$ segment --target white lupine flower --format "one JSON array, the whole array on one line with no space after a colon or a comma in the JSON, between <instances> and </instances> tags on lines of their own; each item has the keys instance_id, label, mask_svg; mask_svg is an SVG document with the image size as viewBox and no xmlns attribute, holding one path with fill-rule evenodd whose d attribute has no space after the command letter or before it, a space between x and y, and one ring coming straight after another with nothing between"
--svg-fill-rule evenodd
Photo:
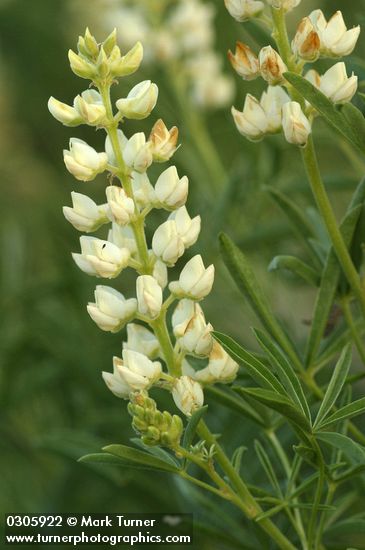
<instances>
[{"instance_id":1,"label":"white lupine flower","mask_svg":"<svg viewBox=\"0 0 365 550\"><path fill-rule=\"evenodd\" d=\"M170 166L159 176L155 185L155 194L157 199L163 207L170 209L177 208L185 204L188 193L188 179L186 175L179 179L177 170L175 166Z\"/></svg>"},{"instance_id":2,"label":"white lupine flower","mask_svg":"<svg viewBox=\"0 0 365 550\"><path fill-rule=\"evenodd\" d=\"M266 113L258 100L250 94L247 94L245 100L244 107L242 112L232 107L231 111L237 128L240 133L252 141L257 141L263 138L268 131L269 127Z\"/></svg>"},{"instance_id":3,"label":"white lupine flower","mask_svg":"<svg viewBox=\"0 0 365 550\"><path fill-rule=\"evenodd\" d=\"M152 144L152 148L153 160L156 162L164 162L170 159L177 149L178 132L178 128L175 126L168 130L162 119L159 119L154 125L149 136L149 140Z\"/></svg>"},{"instance_id":4,"label":"white lupine flower","mask_svg":"<svg viewBox=\"0 0 365 550\"><path fill-rule=\"evenodd\" d=\"M118 332L128 322L134 317L137 310L137 301L135 298L125 299L124 295L109 286L98 285L95 290L94 294L95 298L95 303L88 303L87 310L90 316L100 329L105 331L109 331L113 333Z\"/></svg>"},{"instance_id":5,"label":"white lupine flower","mask_svg":"<svg viewBox=\"0 0 365 550\"><path fill-rule=\"evenodd\" d=\"M135 323L129 323L127 326L127 341L123 343L123 349L125 349L139 352L152 359L156 358L160 352L160 348L158 340L152 332L143 326Z\"/></svg>"},{"instance_id":6,"label":"white lupine flower","mask_svg":"<svg viewBox=\"0 0 365 550\"><path fill-rule=\"evenodd\" d=\"M306 80L307 80L318 89L320 88L321 81L321 77L317 71L313 69L312 69L308 71L307 71L304 76Z\"/></svg>"},{"instance_id":7,"label":"white lupine flower","mask_svg":"<svg viewBox=\"0 0 365 550\"><path fill-rule=\"evenodd\" d=\"M214 382L227 383L232 382L235 378L238 372L239 366L226 352L218 342L214 341L210 352L208 365L204 369L195 372L195 379L203 383L216 383Z\"/></svg>"},{"instance_id":8,"label":"white lupine flower","mask_svg":"<svg viewBox=\"0 0 365 550\"><path fill-rule=\"evenodd\" d=\"M92 199L85 195L71 191L71 195L73 206L72 208L67 206L63 207L63 213L65 217L77 230L85 232L92 232L98 229L102 225L108 221L106 213L106 205L98 206Z\"/></svg>"},{"instance_id":9,"label":"white lupine flower","mask_svg":"<svg viewBox=\"0 0 365 550\"><path fill-rule=\"evenodd\" d=\"M150 388L161 376L162 370L160 362L153 362L148 357L141 353L132 350L124 349L122 353L123 360L117 357L113 357L113 364L123 382L131 388L131 390L139 391Z\"/></svg>"},{"instance_id":10,"label":"white lupine flower","mask_svg":"<svg viewBox=\"0 0 365 550\"><path fill-rule=\"evenodd\" d=\"M234 55L229 49L228 53L228 57L233 67L238 74L240 76L245 80L249 81L257 78L260 74L260 70L258 57L254 53L247 45L237 40L236 45L236 49Z\"/></svg>"},{"instance_id":11,"label":"white lupine flower","mask_svg":"<svg viewBox=\"0 0 365 550\"><path fill-rule=\"evenodd\" d=\"M94 179L96 175L104 171L107 165L108 158L106 153L98 153L90 146L85 142L76 138L71 138L69 144L70 150L63 150L64 160L67 170L77 179L83 181L90 181Z\"/></svg>"},{"instance_id":12,"label":"white lupine flower","mask_svg":"<svg viewBox=\"0 0 365 550\"><path fill-rule=\"evenodd\" d=\"M201 220L200 216L197 216L192 219L190 217L185 206L183 206L176 211L170 214L169 219L174 221L176 225L177 232L184 244L185 248L189 248L191 246L197 241L200 232L201 226Z\"/></svg>"},{"instance_id":13,"label":"white lupine flower","mask_svg":"<svg viewBox=\"0 0 365 550\"><path fill-rule=\"evenodd\" d=\"M124 56L121 56L119 47L115 45L109 57L110 69L110 74L116 77L121 77L130 75L137 71L142 61L143 57L143 47L141 42L137 42Z\"/></svg>"},{"instance_id":14,"label":"white lupine flower","mask_svg":"<svg viewBox=\"0 0 365 550\"><path fill-rule=\"evenodd\" d=\"M260 104L264 110L267 118L267 132L271 133L275 133L281 130L282 108L284 104L290 101L290 98L286 92L282 87L278 86L268 86L267 90L263 92L260 100Z\"/></svg>"},{"instance_id":15,"label":"white lupine flower","mask_svg":"<svg viewBox=\"0 0 365 550\"><path fill-rule=\"evenodd\" d=\"M123 399L128 399L131 392L131 388L121 377L117 369L117 365L113 363L113 373L103 371L102 374L105 383L111 392L116 396Z\"/></svg>"},{"instance_id":16,"label":"white lupine flower","mask_svg":"<svg viewBox=\"0 0 365 550\"><path fill-rule=\"evenodd\" d=\"M177 407L187 416L191 416L194 411L202 406L204 402L204 396L202 388L200 384L188 376L182 376L176 380L172 390L172 396Z\"/></svg>"},{"instance_id":17,"label":"white lupine flower","mask_svg":"<svg viewBox=\"0 0 365 550\"><path fill-rule=\"evenodd\" d=\"M223 74L211 74L203 70L199 77L195 78L192 84L192 98L196 105L206 108L221 108L226 106L232 99L234 92L234 84L231 78Z\"/></svg>"},{"instance_id":18,"label":"white lupine flower","mask_svg":"<svg viewBox=\"0 0 365 550\"><path fill-rule=\"evenodd\" d=\"M66 126L74 127L80 125L83 121L79 114L75 108L64 103L63 103L51 96L48 101L48 108L53 117L60 122Z\"/></svg>"},{"instance_id":19,"label":"white lupine flower","mask_svg":"<svg viewBox=\"0 0 365 550\"><path fill-rule=\"evenodd\" d=\"M264 8L264 4L262 1L250 0L225 0L225 5L228 11L233 18L240 22L243 22L251 18L258 16L262 12Z\"/></svg>"},{"instance_id":20,"label":"white lupine flower","mask_svg":"<svg viewBox=\"0 0 365 550\"><path fill-rule=\"evenodd\" d=\"M116 103L116 105L122 116L131 119L143 119L149 116L156 104L158 95L158 86L149 80L146 80L138 84L131 90L126 98L119 99Z\"/></svg>"},{"instance_id":21,"label":"white lupine flower","mask_svg":"<svg viewBox=\"0 0 365 550\"><path fill-rule=\"evenodd\" d=\"M133 199L127 196L127 195L123 188L111 185L106 188L106 193L108 204L108 213L110 220L115 222L121 225L125 225L131 222L135 211L135 205Z\"/></svg>"},{"instance_id":22,"label":"white lupine flower","mask_svg":"<svg viewBox=\"0 0 365 550\"><path fill-rule=\"evenodd\" d=\"M158 259L155 262L152 275L156 280L161 288L163 289L167 286L168 280L168 272L166 264L162 261Z\"/></svg>"},{"instance_id":23,"label":"white lupine flower","mask_svg":"<svg viewBox=\"0 0 365 550\"><path fill-rule=\"evenodd\" d=\"M128 141L124 148L123 153L123 158L127 166L133 170L137 172L145 172L150 165L151 165L153 160L152 155L152 145L150 142L146 142L145 134L142 131L133 135Z\"/></svg>"},{"instance_id":24,"label":"white lupine flower","mask_svg":"<svg viewBox=\"0 0 365 550\"><path fill-rule=\"evenodd\" d=\"M306 17L301 20L291 45L293 53L303 59L310 61L314 61L319 57L321 43L320 38L310 18Z\"/></svg>"},{"instance_id":25,"label":"white lupine flower","mask_svg":"<svg viewBox=\"0 0 365 550\"><path fill-rule=\"evenodd\" d=\"M141 173L137 172L132 172L131 177L131 183L132 183L134 199L138 206L142 208L147 207L156 202L156 197L154 189L150 181L146 172Z\"/></svg>"},{"instance_id":26,"label":"white lupine flower","mask_svg":"<svg viewBox=\"0 0 365 550\"><path fill-rule=\"evenodd\" d=\"M194 300L200 300L209 294L212 288L214 280L214 266L212 265L205 269L202 259L200 255L196 255L190 260L187 263L181 272L178 283L177 281L170 283L169 287L172 293L179 295L185 296Z\"/></svg>"},{"instance_id":27,"label":"white lupine flower","mask_svg":"<svg viewBox=\"0 0 365 550\"><path fill-rule=\"evenodd\" d=\"M172 322L173 331L176 338L179 338L183 336L189 323L192 318L194 314L195 308L194 309L195 302L191 300L187 299L181 299L178 303L173 313L171 322Z\"/></svg>"},{"instance_id":28,"label":"white lupine flower","mask_svg":"<svg viewBox=\"0 0 365 550\"><path fill-rule=\"evenodd\" d=\"M350 102L357 90L358 77L353 74L349 77L347 75L345 62L338 62L327 71L320 79L320 89L334 104L342 104Z\"/></svg>"},{"instance_id":29,"label":"white lupine flower","mask_svg":"<svg viewBox=\"0 0 365 550\"><path fill-rule=\"evenodd\" d=\"M303 146L307 143L308 137L311 132L311 126L309 121L303 112L299 103L291 101L284 104L283 109L283 114L282 123L285 137L288 142L296 145Z\"/></svg>"},{"instance_id":30,"label":"white lupine flower","mask_svg":"<svg viewBox=\"0 0 365 550\"><path fill-rule=\"evenodd\" d=\"M105 149L108 159L109 164L116 166L117 162L112 144L110 140L109 135L107 135L105 142ZM127 138L122 131L123 130L118 129L117 132L120 151L123 151L124 148L128 142Z\"/></svg>"},{"instance_id":31,"label":"white lupine flower","mask_svg":"<svg viewBox=\"0 0 365 550\"><path fill-rule=\"evenodd\" d=\"M128 264L130 252L127 248L120 248L111 242L102 240L94 237L80 236L81 254L73 253L72 256L75 262L81 270L90 275L107 278L115 278Z\"/></svg>"},{"instance_id":32,"label":"white lupine flower","mask_svg":"<svg viewBox=\"0 0 365 550\"><path fill-rule=\"evenodd\" d=\"M290 11L296 7L300 4L301 0L267 0L269 4L275 8L281 9L281 8L285 10L286 11Z\"/></svg>"},{"instance_id":33,"label":"white lupine flower","mask_svg":"<svg viewBox=\"0 0 365 550\"><path fill-rule=\"evenodd\" d=\"M96 90L90 89L83 92L75 98L74 102L74 106L77 111L84 121L88 124L93 126L101 123L105 118L106 114L106 110L103 104L101 96Z\"/></svg>"},{"instance_id":34,"label":"white lupine flower","mask_svg":"<svg viewBox=\"0 0 365 550\"><path fill-rule=\"evenodd\" d=\"M114 244L121 249L125 248L129 250L131 255L137 254L137 247L133 231L130 226L121 226L116 223L112 223L112 229L109 230L108 235L108 241Z\"/></svg>"},{"instance_id":35,"label":"white lupine flower","mask_svg":"<svg viewBox=\"0 0 365 550\"><path fill-rule=\"evenodd\" d=\"M204 357L208 356L211 350L213 343L211 333L213 329L212 325L206 323L203 311L198 303L194 303L194 308L193 315L187 324L184 332L178 340L180 346L185 352Z\"/></svg>"},{"instance_id":36,"label":"white lupine flower","mask_svg":"<svg viewBox=\"0 0 365 550\"><path fill-rule=\"evenodd\" d=\"M162 289L154 277L147 275L142 275L137 278L136 284L138 307L140 313L152 319L156 318L160 314L163 298Z\"/></svg>"},{"instance_id":37,"label":"white lupine flower","mask_svg":"<svg viewBox=\"0 0 365 550\"><path fill-rule=\"evenodd\" d=\"M360 33L360 25L348 30L344 21L341 11L337 11L328 22L323 14L322 10L318 9L312 12L309 16L320 38L320 50L322 55L330 57L342 57L351 54L355 47Z\"/></svg>"},{"instance_id":38,"label":"white lupine flower","mask_svg":"<svg viewBox=\"0 0 365 550\"><path fill-rule=\"evenodd\" d=\"M283 82L283 73L287 71L287 67L278 53L270 46L267 46L262 48L259 54L259 61L261 76L271 85L275 85L279 84Z\"/></svg>"},{"instance_id":39,"label":"white lupine flower","mask_svg":"<svg viewBox=\"0 0 365 550\"><path fill-rule=\"evenodd\" d=\"M178 233L175 222L172 220L168 220L159 226L154 233L152 241L152 249L157 258L159 258L169 266L173 266L176 262L183 254L185 250L184 244L182 239Z\"/></svg>"},{"instance_id":40,"label":"white lupine flower","mask_svg":"<svg viewBox=\"0 0 365 550\"><path fill-rule=\"evenodd\" d=\"M211 21L212 21L215 9L209 4L194 0L184 0L184 2L178 3L176 7L171 13L167 21L167 26L173 34L178 44L181 53L185 52L190 53L205 50L211 46L214 38L214 32Z\"/></svg>"}]
</instances>

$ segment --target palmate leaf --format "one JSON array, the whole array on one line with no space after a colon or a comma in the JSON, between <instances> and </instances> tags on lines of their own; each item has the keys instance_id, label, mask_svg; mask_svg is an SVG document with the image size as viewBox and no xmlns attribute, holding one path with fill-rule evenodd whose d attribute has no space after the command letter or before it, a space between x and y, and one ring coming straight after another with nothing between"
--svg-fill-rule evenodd
<instances>
[{"instance_id":1,"label":"palmate leaf","mask_svg":"<svg viewBox=\"0 0 365 550\"><path fill-rule=\"evenodd\" d=\"M235 386L234 390L244 395L247 394L258 401L278 412L306 434L311 433L311 426L308 420L301 410L297 407L285 396L263 388L250 388Z\"/></svg>"},{"instance_id":2,"label":"palmate leaf","mask_svg":"<svg viewBox=\"0 0 365 550\"><path fill-rule=\"evenodd\" d=\"M339 132L353 145L363 153L365 152L365 125L361 125L359 117L354 111L355 107L341 111L320 91L316 87L303 77L294 73L288 72L283 74L286 79L325 119L331 126Z\"/></svg>"},{"instance_id":3,"label":"palmate leaf","mask_svg":"<svg viewBox=\"0 0 365 550\"><path fill-rule=\"evenodd\" d=\"M233 359L239 363L244 364L247 370L253 379L264 388L267 388L281 395L285 395L285 391L283 387L267 366L237 343L230 337L219 332L214 331L213 334L214 338L222 345L225 350Z\"/></svg>"},{"instance_id":4,"label":"palmate leaf","mask_svg":"<svg viewBox=\"0 0 365 550\"><path fill-rule=\"evenodd\" d=\"M346 380L352 360L352 350L350 345L347 345L342 352L340 357L337 363L323 399L314 424L314 428L320 427L322 422L330 412L340 393Z\"/></svg>"},{"instance_id":5,"label":"palmate leaf","mask_svg":"<svg viewBox=\"0 0 365 550\"><path fill-rule=\"evenodd\" d=\"M320 283L321 277L319 273L306 263L300 259L294 256L286 255L278 255L273 258L268 267L268 271L286 270L289 271L309 284L314 287L318 287Z\"/></svg>"},{"instance_id":6,"label":"palmate leaf","mask_svg":"<svg viewBox=\"0 0 365 550\"><path fill-rule=\"evenodd\" d=\"M221 233L219 237L222 257L226 266L239 289L249 302L252 308L268 332L288 355L295 365L301 365L301 361L292 343L282 327L275 317L262 290L252 269L247 259L240 249L238 248L226 234Z\"/></svg>"},{"instance_id":7,"label":"palmate leaf","mask_svg":"<svg viewBox=\"0 0 365 550\"><path fill-rule=\"evenodd\" d=\"M137 466L143 466L149 469L151 469L175 473L179 472L180 468L158 457L131 447L115 444L113 445L109 445L103 448L104 453L108 453L113 456L121 459L125 462L126 466L134 467Z\"/></svg>"},{"instance_id":8,"label":"palmate leaf","mask_svg":"<svg viewBox=\"0 0 365 550\"><path fill-rule=\"evenodd\" d=\"M358 416L365 413L365 398L362 398L349 404L341 408L331 415L324 420L320 425L320 429L326 428L332 424Z\"/></svg>"},{"instance_id":9,"label":"palmate leaf","mask_svg":"<svg viewBox=\"0 0 365 550\"><path fill-rule=\"evenodd\" d=\"M316 434L316 438L341 451L352 461L355 463L363 464L365 467L365 448L351 439L345 435L339 433L331 432L320 432Z\"/></svg>"},{"instance_id":10,"label":"palmate leaf","mask_svg":"<svg viewBox=\"0 0 365 550\"><path fill-rule=\"evenodd\" d=\"M311 420L311 416L308 404L302 387L299 379L284 354L272 339L261 331L259 330L254 330L254 333L259 344L266 353L274 365L282 384L293 401L293 402L297 404L307 418L310 423Z\"/></svg>"}]
</instances>

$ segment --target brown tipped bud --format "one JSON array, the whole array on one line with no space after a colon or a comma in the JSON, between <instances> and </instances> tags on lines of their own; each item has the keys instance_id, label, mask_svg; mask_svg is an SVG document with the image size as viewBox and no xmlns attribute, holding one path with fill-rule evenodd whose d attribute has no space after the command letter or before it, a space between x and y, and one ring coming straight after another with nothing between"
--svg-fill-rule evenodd
<instances>
[{"instance_id":1,"label":"brown tipped bud","mask_svg":"<svg viewBox=\"0 0 365 550\"><path fill-rule=\"evenodd\" d=\"M152 128L149 138L149 140L152 144L152 148L153 160L156 162L164 162L170 159L177 149L178 132L178 128L174 126L169 131L161 118L159 119Z\"/></svg>"},{"instance_id":2,"label":"brown tipped bud","mask_svg":"<svg viewBox=\"0 0 365 550\"><path fill-rule=\"evenodd\" d=\"M267 46L261 49L259 56L260 71L263 78L271 85L277 85L283 83L283 73L287 71L287 67L278 53L270 46Z\"/></svg>"},{"instance_id":3,"label":"brown tipped bud","mask_svg":"<svg viewBox=\"0 0 365 550\"><path fill-rule=\"evenodd\" d=\"M236 41L236 49L234 55L229 49L228 54L228 58L236 72L245 80L252 80L258 77L260 73L259 61L258 58L250 48L246 45L239 41Z\"/></svg>"},{"instance_id":4,"label":"brown tipped bud","mask_svg":"<svg viewBox=\"0 0 365 550\"><path fill-rule=\"evenodd\" d=\"M299 25L295 36L292 42L292 49L294 54L308 61L314 61L319 57L321 43L320 38L315 29L314 26L309 17L304 17L301 21Z\"/></svg>"}]
</instances>

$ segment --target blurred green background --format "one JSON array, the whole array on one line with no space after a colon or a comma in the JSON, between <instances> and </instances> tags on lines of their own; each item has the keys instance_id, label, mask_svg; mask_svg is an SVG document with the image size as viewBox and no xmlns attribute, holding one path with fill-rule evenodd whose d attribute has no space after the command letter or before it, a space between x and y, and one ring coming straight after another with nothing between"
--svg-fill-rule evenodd
<instances>
[{"instance_id":1,"label":"blurred green background","mask_svg":"<svg viewBox=\"0 0 365 550\"><path fill-rule=\"evenodd\" d=\"M56 122L49 114L46 103L50 95L69 103L86 85L68 70L67 49L76 47L77 36L88 26L100 41L112 30L107 11L117 7L101 0L0 0L0 108L1 240L0 295L2 327L0 333L0 509L4 512L74 512L193 511L205 526L209 525L209 502L171 477L92 467L75 462L78 457L111 442L126 443L133 435L125 405L105 390L100 371L111 369L111 357L121 351L121 336L101 332L88 317L85 305L92 300L96 280L81 273L72 262L70 252L79 249L77 232L63 219L61 206L69 203L72 189L102 200L106 180L102 177L91 183L79 183L63 168L62 151L71 136L79 137L102 150L103 136L87 126L69 130ZM180 174L186 173L190 180L189 213L202 215L204 230L195 250L204 248L203 257L218 264L214 293L205 301L207 317L216 328L251 346L250 326L256 322L219 261L216 239L219 230L225 229L249 256L264 287L269 290L274 309L300 346L304 341L315 293L290 276L266 272L273 255L301 250L286 220L267 195L266 186L274 186L284 191L303 208L314 208L297 152L278 135L257 145L248 142L237 133L230 116L230 105L220 110L204 110L188 104L183 111L164 68L151 62L137 75L114 90L116 100L138 80L149 78L159 83L160 101L151 118L140 126L147 130L160 115L168 125L179 125L182 145L174 158ZM365 171L364 161L322 123L316 124L315 132L324 176L338 215L342 213L352 190ZM235 106L242 108L245 92L258 93L263 89L262 82L246 83L233 75L225 55L238 38L257 48L267 39L254 24L239 25L227 13L221 0L210 0L216 9L216 47L224 61L224 71L232 76L236 90ZM213 429L223 434L229 450L238 443L250 446L255 426L241 422L216 404L209 417ZM307 1L289 16L292 32L301 16L320 6L328 17L336 8L342 9L349 26L364 21L365 1ZM211 187L211 176L197 144L194 126L197 120L209 137L211 149L223 165L226 174L217 188ZM202 528L197 548L234 548L234 535L224 535L221 542L210 538L207 526ZM363 82L365 75L365 42L362 38L349 64ZM133 296L133 279L127 275L118 283L125 294ZM248 461L248 479L259 476L256 463ZM223 510L221 520L229 531L228 521ZM138 127L133 123L125 131L130 133Z\"/></svg>"}]
</instances>

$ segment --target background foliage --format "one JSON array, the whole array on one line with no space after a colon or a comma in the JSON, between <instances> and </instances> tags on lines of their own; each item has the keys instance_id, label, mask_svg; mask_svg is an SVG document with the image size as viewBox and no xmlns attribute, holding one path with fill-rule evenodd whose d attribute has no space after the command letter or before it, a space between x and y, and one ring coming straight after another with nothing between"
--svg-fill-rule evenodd
<instances>
[{"instance_id":1,"label":"background foliage","mask_svg":"<svg viewBox=\"0 0 365 550\"><path fill-rule=\"evenodd\" d=\"M133 434L125 406L106 391L99 373L110 368L112 355L120 352L121 335L102 334L86 314L85 304L91 299L95 281L84 277L73 265L69 251L78 249L77 235L62 217L61 206L70 203L70 190L86 191L87 184L77 183L64 169L61 152L68 142L69 130L55 123L45 107L50 94L68 103L79 91L79 80L70 73L66 53L87 24L100 39L112 29L103 27L101 13L108 9L101 0L32 0L30 10L27 0L2 0L0 7L0 85L1 89L0 170L3 191L0 206L1 285L0 378L0 508L2 512L73 511L194 511L200 525L199 548L213 548L208 528L213 518L225 530L214 548L235 548L248 526L220 506L176 479L126 470L108 470L75 462L78 457L111 442L126 442ZM306 180L299 163L299 153L277 136L256 146L238 136L228 109L201 114L228 175L218 192L212 192L209 177L194 145L187 125L182 125L189 113L182 112L160 67L148 66L144 73L160 86L159 110L154 115L163 117L167 125L180 125L182 146L174 158L180 172L188 174L191 184L189 211L202 214L204 230L198 246L206 246L206 258L214 259L218 266L215 289L206 302L206 314L216 329L250 346L256 346L249 326L258 324L247 305L243 302L218 257L217 232L224 228L248 256L263 287L269 289L273 308L296 342L304 342L315 295L302 281L282 272L268 272L267 268L275 254L295 254L301 246L283 215L270 196L268 188L278 189L299 203L309 222L316 225L316 214ZM322 122L314 129L324 176L338 215L343 214L351 192L365 171L365 161ZM254 458L253 443L255 425L214 404L214 430L222 432L231 452L239 443L248 447L243 466L246 479L259 480L262 473ZM224 54L238 37L254 45L258 40L257 28L249 24L243 28L230 18L220 0L212 0L217 9L217 48ZM364 22L365 1L349 0L336 6L343 11L349 26ZM363 82L365 77L365 40L361 40L349 63ZM304 2L294 16L321 7L328 16L333 11L333 1ZM92 143L89 130L81 127L74 134L99 147L102 139L96 132ZM237 87L236 106L241 108L247 85L234 76ZM365 548L363 540L353 540L345 531L346 543ZM102 197L104 184L101 177L97 193ZM360 380L356 391L363 394L364 386ZM125 279L123 290L128 294L128 283ZM292 436L283 432L284 441Z\"/></svg>"}]
</instances>

